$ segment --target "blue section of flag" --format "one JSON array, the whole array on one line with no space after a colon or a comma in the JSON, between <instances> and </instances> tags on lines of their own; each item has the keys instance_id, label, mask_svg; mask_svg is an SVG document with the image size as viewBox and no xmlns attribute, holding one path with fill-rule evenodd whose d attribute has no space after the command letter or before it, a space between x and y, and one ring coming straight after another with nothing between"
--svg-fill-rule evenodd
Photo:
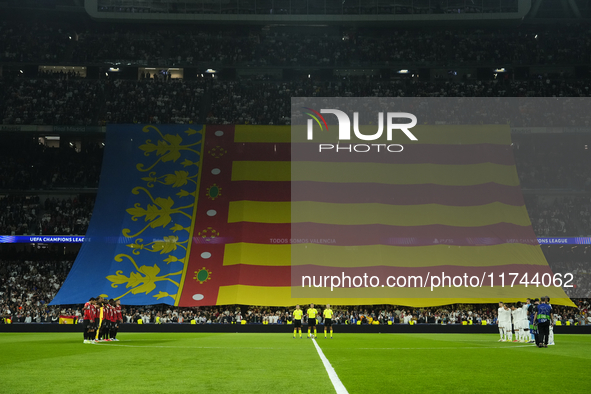
<instances>
[{"instance_id":1,"label":"blue section of flag","mask_svg":"<svg viewBox=\"0 0 591 394\"><path fill-rule=\"evenodd\" d=\"M192 223L203 127L199 125L159 125L155 126L133 125L110 125L107 129L106 144L98 194L89 228L76 260L65 282L51 304L74 304L86 302L89 298L104 295L108 298L119 298L124 305L149 305L157 303L174 304L177 295L180 291L182 272L188 258L186 249L189 243L189 233Z\"/></svg>"}]
</instances>

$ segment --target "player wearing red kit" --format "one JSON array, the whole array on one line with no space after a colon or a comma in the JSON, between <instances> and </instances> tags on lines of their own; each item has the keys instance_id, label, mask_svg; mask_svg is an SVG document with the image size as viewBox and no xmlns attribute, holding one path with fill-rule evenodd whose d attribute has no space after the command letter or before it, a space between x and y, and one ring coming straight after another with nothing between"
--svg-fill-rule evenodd
<instances>
[{"instance_id":1,"label":"player wearing red kit","mask_svg":"<svg viewBox=\"0 0 591 394\"><path fill-rule=\"evenodd\" d=\"M109 341L114 341L114 337L116 322L116 313L115 302L112 298L109 302L109 311L110 309L109 318L109 324L108 331Z\"/></svg>"},{"instance_id":2,"label":"player wearing red kit","mask_svg":"<svg viewBox=\"0 0 591 394\"><path fill-rule=\"evenodd\" d=\"M114 312L115 310L114 317L115 317L112 330L111 337L113 341L118 341L118 339L116 338L119 326L122 322L122 315L120 303L120 300L116 300L113 305L114 305Z\"/></svg>"},{"instance_id":3,"label":"player wearing red kit","mask_svg":"<svg viewBox=\"0 0 591 394\"><path fill-rule=\"evenodd\" d=\"M89 300L84 306L83 311L83 331L84 339L83 343L87 344L92 343L92 331L94 323L93 308L93 304L95 301L94 297Z\"/></svg>"}]
</instances>

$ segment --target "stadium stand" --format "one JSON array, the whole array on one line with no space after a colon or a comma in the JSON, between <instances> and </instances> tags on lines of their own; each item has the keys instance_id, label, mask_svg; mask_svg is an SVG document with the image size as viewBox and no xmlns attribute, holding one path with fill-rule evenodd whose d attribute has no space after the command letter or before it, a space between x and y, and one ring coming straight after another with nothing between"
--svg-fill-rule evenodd
<instances>
[{"instance_id":1,"label":"stadium stand","mask_svg":"<svg viewBox=\"0 0 591 394\"><path fill-rule=\"evenodd\" d=\"M562 28L546 25L527 25L517 28L448 29L435 30L359 28L311 29L304 34L288 29L198 27L187 30L184 26L104 25L87 21L63 20L45 21L4 18L0 22L0 117L3 125L94 126L117 123L290 124L290 98L295 96L398 97L590 97L591 31L587 24L572 24ZM36 137L11 136L10 143L0 146L0 234L85 234L91 216L95 189L99 183L104 137L92 138L77 146L65 137L54 147ZM514 154L529 213L537 236L587 236L591 227L591 156L586 135L576 134L569 137L514 135ZM75 252L3 246L0 261L0 311L13 317L14 322L56 322L59 313L80 315L80 307L46 307L64 280L75 258ZM165 323L187 323L194 319L200 324L236 322L286 324L291 318L284 308L264 308L237 306L225 308L178 308L156 307L125 307L126 322ZM489 305L458 305L417 310L393 306L336 307L335 322L343 324L372 319L379 321L458 324L468 320L494 322L496 309ZM563 247L552 246L542 248L555 272L589 273L588 260L589 246ZM255 69L250 75L195 73L192 78L172 79L171 75L157 72L173 67ZM581 300L578 308L561 308L560 319L585 324L589 316L587 300ZM154 66L134 76L105 72L118 65ZM570 298L591 298L591 290L581 287L568 290ZM100 12L139 11L100 3ZM338 74L339 68L373 70L365 75ZM71 68L75 66L101 70L90 75ZM493 73L491 69L506 67L514 71ZM425 12L457 12L457 10L425 9ZM410 11L400 7L389 11L402 14ZM65 67L49 70L39 68L45 65ZM478 71L477 67L488 67L488 75ZM577 121L589 123L584 112ZM408 73L396 74L396 69L411 69ZM460 12L479 12L483 10L467 8ZM79 194L86 187L91 194ZM542 119L543 126L552 120Z\"/></svg>"}]
</instances>

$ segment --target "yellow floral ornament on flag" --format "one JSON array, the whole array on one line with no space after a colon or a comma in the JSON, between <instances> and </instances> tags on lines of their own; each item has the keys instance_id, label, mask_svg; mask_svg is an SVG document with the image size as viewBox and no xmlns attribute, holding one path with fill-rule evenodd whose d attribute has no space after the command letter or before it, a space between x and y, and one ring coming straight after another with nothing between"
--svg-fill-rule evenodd
<instances>
[{"instance_id":1,"label":"yellow floral ornament on flag","mask_svg":"<svg viewBox=\"0 0 591 394\"><path fill-rule=\"evenodd\" d=\"M125 256L134 266L137 272L132 272L127 276L123 275L123 271L119 270L115 275L110 275L105 278L112 282L111 287L116 288L122 284L126 284L126 288L131 288L129 291L114 299L119 299L131 292L133 294L137 294L142 293L147 294L156 288L155 282L162 281L169 281L174 283L179 287L179 283L169 278L169 276L181 274L181 272L167 274L159 277L160 269L156 264L153 266L144 266L138 267L133 258L126 255L120 254L115 257L116 261L121 262Z\"/></svg>"},{"instance_id":2,"label":"yellow floral ornament on flag","mask_svg":"<svg viewBox=\"0 0 591 394\"><path fill-rule=\"evenodd\" d=\"M114 299L120 299L129 294L149 294L158 288L158 282L170 282L179 290L175 293L170 291L170 284L151 296L159 300L170 296L176 304L180 295L180 283L188 258L188 251L192 230L192 219L196 208L197 186L202 146L198 147L202 142L203 130L188 129L183 133L163 134L158 127L149 125L142 128L143 133L157 133L160 137L155 141L148 139L138 147L151 163L137 163L134 168L139 171L137 180L143 181L143 186L134 187L130 193L138 197L133 207L126 209L133 222L138 222L141 217L145 225L140 229L131 227L122 229L122 235L132 242L125 245L133 250L130 254L120 253L113 259L120 263L126 261L134 267L130 271L118 270L114 274L106 276L113 289L123 285L129 290ZM179 270L166 268L170 263L180 265ZM133 256L137 256L138 262L149 263L138 266ZM207 236L214 239L217 233L214 231ZM167 273L161 276L161 267L165 268ZM149 243L144 243L145 238L151 238ZM189 141L184 143L182 135ZM153 169L146 175L140 176ZM142 234L142 238L136 238Z\"/></svg>"},{"instance_id":3,"label":"yellow floral ornament on flag","mask_svg":"<svg viewBox=\"0 0 591 394\"><path fill-rule=\"evenodd\" d=\"M207 227L207 228L199 232L198 235L202 237L206 242L210 242L218 236L219 236L219 232L214 229L211 227Z\"/></svg>"}]
</instances>

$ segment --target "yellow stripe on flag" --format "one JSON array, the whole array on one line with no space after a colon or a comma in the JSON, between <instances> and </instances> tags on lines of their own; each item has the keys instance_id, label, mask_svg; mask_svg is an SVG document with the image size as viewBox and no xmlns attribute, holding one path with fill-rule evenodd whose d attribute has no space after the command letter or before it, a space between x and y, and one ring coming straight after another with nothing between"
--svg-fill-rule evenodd
<instances>
[{"instance_id":1,"label":"yellow stripe on flag","mask_svg":"<svg viewBox=\"0 0 591 394\"><path fill-rule=\"evenodd\" d=\"M520 185L515 166L489 163L462 165L420 164L394 164L343 162L308 162L270 161L233 161L232 166L232 181L311 181L333 183L370 183L411 185L422 184L455 185L460 186L477 185L492 182L504 185L513 186Z\"/></svg>"},{"instance_id":2,"label":"yellow stripe on flag","mask_svg":"<svg viewBox=\"0 0 591 394\"><path fill-rule=\"evenodd\" d=\"M368 289L334 289L335 298L320 297L292 298L291 287L270 287L238 285L220 286L216 305L225 305L243 303L247 305L272 306L279 305L287 306L307 303L341 305L356 305L385 304L423 307L454 304L459 303L493 303L501 300L512 303L519 301L525 301L527 297L531 297L533 289L522 285L507 289L506 287L480 288L478 294L482 297L474 298L474 288L446 288L441 294L449 291L450 297L441 296L425 297L431 289L415 288L397 288L371 289L378 292L382 291L389 297L379 298L375 297L371 298L358 297L354 295ZM552 300L552 304L571 306L576 306L569 298L564 298L564 293L561 288L552 287L544 290L553 294L547 294ZM326 289L318 289L325 295ZM312 294L314 289L307 289ZM400 297L395 296L400 293Z\"/></svg>"},{"instance_id":3,"label":"yellow stripe on flag","mask_svg":"<svg viewBox=\"0 0 591 394\"><path fill-rule=\"evenodd\" d=\"M286 202L233 201L229 205L228 222L285 223L301 223L305 222L340 225L354 225L377 224L403 226L419 226L436 224L461 227L476 227L490 225L498 223L509 223L521 226L527 226L531 225L525 206L514 206L496 202L484 205L459 207L436 204L410 205L390 205L373 203L341 204L305 201Z\"/></svg>"},{"instance_id":4,"label":"yellow stripe on flag","mask_svg":"<svg viewBox=\"0 0 591 394\"><path fill-rule=\"evenodd\" d=\"M332 267L369 267L373 266L408 267L411 261L414 268L448 265L452 266L479 267L497 266L511 264L515 262L519 264L546 266L540 246L513 243L485 246L434 245L413 247L403 246L374 245L360 246L341 246L314 244L277 245L269 244L234 243L225 245L224 260L224 265L235 265L239 264L265 266L290 266L292 254L305 251L318 258L318 261L307 261L308 264L314 264Z\"/></svg>"}]
</instances>

